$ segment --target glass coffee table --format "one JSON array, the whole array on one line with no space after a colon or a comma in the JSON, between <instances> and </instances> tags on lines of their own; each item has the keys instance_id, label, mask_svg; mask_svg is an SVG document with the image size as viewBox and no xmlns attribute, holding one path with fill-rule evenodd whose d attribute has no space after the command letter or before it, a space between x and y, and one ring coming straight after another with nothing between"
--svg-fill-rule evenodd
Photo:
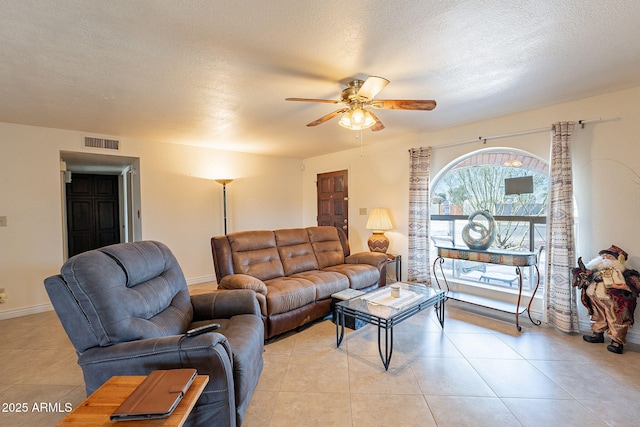
<instances>
[{"instance_id":1,"label":"glass coffee table","mask_svg":"<svg viewBox=\"0 0 640 427\"><path fill-rule=\"evenodd\" d=\"M351 299L340 302L335 305L336 315L336 329L337 347L339 348L344 337L345 325L345 317L352 317L378 327L378 350L386 371L388 369L393 350L393 327L405 320L431 306L435 306L437 317L443 329L446 292L419 284L393 283L400 286L400 297L391 296L391 285L380 288ZM384 330L384 352L382 348L382 330Z\"/></svg>"}]
</instances>

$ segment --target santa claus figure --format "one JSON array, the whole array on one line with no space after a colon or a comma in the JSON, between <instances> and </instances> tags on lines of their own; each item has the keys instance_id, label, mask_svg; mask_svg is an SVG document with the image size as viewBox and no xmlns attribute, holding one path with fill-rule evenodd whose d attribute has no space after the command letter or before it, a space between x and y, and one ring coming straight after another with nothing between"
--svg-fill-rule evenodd
<instances>
[{"instance_id":1,"label":"santa claus figure","mask_svg":"<svg viewBox=\"0 0 640 427\"><path fill-rule=\"evenodd\" d=\"M617 354L622 354L628 330L633 324L637 298L640 291L640 273L627 267L628 254L617 246L613 245L609 248L599 252L600 256L583 265L581 257L578 261L578 268L573 269L574 280L573 285L581 289L581 301L587 309L592 321L592 334L583 336L584 340L590 343L604 343L604 331L612 341L606 349Z\"/></svg>"}]
</instances>

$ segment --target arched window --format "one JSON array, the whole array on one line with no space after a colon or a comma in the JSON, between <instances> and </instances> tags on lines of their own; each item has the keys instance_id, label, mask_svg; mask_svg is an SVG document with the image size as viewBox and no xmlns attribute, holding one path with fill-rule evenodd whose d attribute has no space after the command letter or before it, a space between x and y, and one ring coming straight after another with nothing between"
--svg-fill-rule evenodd
<instances>
[{"instance_id":1,"label":"arched window","mask_svg":"<svg viewBox=\"0 0 640 427\"><path fill-rule=\"evenodd\" d=\"M432 259L436 258L436 245L465 246L461 234L470 214L480 210L490 211L496 221L497 234L492 248L529 252L536 252L540 258L546 245L546 216L547 212L549 180L547 162L524 151L506 148L491 148L473 152L452 162L434 178L431 191L431 217L430 228ZM518 279L513 267L459 260L447 260L444 267L449 277L469 285L481 285L485 287L518 288ZM532 290L537 279L532 270L524 272L524 289ZM539 268L545 265L538 259Z\"/></svg>"}]
</instances>

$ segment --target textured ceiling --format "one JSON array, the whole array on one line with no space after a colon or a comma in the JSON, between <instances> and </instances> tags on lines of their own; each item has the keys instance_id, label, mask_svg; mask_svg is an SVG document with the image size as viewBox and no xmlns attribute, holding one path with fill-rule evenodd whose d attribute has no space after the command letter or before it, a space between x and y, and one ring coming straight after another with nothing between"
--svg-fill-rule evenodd
<instances>
[{"instance_id":1,"label":"textured ceiling","mask_svg":"<svg viewBox=\"0 0 640 427\"><path fill-rule=\"evenodd\" d=\"M379 132L364 131L364 144L396 140L406 133L415 134L620 89L640 85L640 2L634 0L441 1L437 0L375 1L371 0L187 1L165 0L0 0L0 121L81 131L94 134L168 142L302 158L356 147L355 133L339 127L336 118L312 129L304 125L338 108L334 105L286 102L285 97L337 99L345 84L355 77L382 76L392 81L377 98L398 99L435 99L439 106L431 112L378 110L377 114L387 127Z\"/></svg>"}]
</instances>

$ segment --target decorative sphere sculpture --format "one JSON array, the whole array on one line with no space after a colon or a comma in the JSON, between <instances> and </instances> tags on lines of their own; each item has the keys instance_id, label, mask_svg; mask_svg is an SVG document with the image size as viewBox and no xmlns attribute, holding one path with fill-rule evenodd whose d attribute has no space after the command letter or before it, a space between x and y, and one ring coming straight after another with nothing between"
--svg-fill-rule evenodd
<instances>
[{"instance_id":1,"label":"decorative sphere sculpture","mask_svg":"<svg viewBox=\"0 0 640 427\"><path fill-rule=\"evenodd\" d=\"M492 215L487 210L480 210L473 213L469 216L468 223L462 230L462 238L465 243L470 249L481 250L486 250L491 246L495 239L497 231L495 221ZM488 224L487 226L481 222L476 222L475 219L477 216L483 216Z\"/></svg>"}]
</instances>

